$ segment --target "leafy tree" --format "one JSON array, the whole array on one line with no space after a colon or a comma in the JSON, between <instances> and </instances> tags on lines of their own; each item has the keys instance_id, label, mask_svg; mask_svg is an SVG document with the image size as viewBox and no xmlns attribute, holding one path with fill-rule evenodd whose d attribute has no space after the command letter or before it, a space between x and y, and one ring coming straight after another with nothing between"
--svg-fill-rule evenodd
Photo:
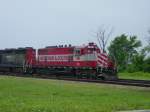
<instances>
[{"instance_id":1,"label":"leafy tree","mask_svg":"<svg viewBox=\"0 0 150 112\"><path fill-rule=\"evenodd\" d=\"M145 59L144 63L143 67L144 66L143 70L145 71L143 72L149 72L150 74L150 57L149 57Z\"/></svg>"},{"instance_id":2,"label":"leafy tree","mask_svg":"<svg viewBox=\"0 0 150 112\"><path fill-rule=\"evenodd\" d=\"M148 32L149 35L146 37L148 37L147 40L148 45L142 49L142 53L146 56L145 57L143 65L143 71L146 72L150 72L150 29Z\"/></svg>"},{"instance_id":3,"label":"leafy tree","mask_svg":"<svg viewBox=\"0 0 150 112\"><path fill-rule=\"evenodd\" d=\"M137 40L137 37L135 36L131 36L129 37L124 34L121 34L123 35L117 37L113 40L108 48L111 59L113 59L116 63L118 65L118 69L122 71L122 70L126 70L128 65L132 62L133 58L133 56L137 54L138 53L136 48L140 47L141 45L141 41Z\"/></svg>"},{"instance_id":4,"label":"leafy tree","mask_svg":"<svg viewBox=\"0 0 150 112\"><path fill-rule=\"evenodd\" d=\"M143 71L144 67L144 64L145 54L141 52L137 53L137 54L133 56L132 60L132 64L129 66L128 66L127 72L128 71L129 72L142 71ZM128 67L130 67L130 66L134 67L132 69Z\"/></svg>"},{"instance_id":5,"label":"leafy tree","mask_svg":"<svg viewBox=\"0 0 150 112\"><path fill-rule=\"evenodd\" d=\"M148 37L148 42L147 40L148 44L145 48L145 51L146 49L147 53L150 53L150 29L148 32L149 36Z\"/></svg>"}]
</instances>

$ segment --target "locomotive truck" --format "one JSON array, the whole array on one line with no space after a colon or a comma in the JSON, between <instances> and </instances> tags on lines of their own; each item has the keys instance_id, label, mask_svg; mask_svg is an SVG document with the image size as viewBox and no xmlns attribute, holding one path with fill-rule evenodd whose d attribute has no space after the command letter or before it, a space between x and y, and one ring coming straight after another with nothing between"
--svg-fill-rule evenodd
<instances>
[{"instance_id":1,"label":"locomotive truck","mask_svg":"<svg viewBox=\"0 0 150 112\"><path fill-rule=\"evenodd\" d=\"M12 49L6 49L0 50L0 72L6 72L23 73L26 75L30 75L39 74L37 75L43 74L49 77L53 76L60 77L69 77L78 78L95 79L99 79L112 80L117 79L117 75L116 68L114 64L109 58L106 53L103 53L96 44L91 42L87 45L77 46L66 45L52 46L48 46L44 48L37 49L37 50L31 47Z\"/></svg>"}]
</instances>

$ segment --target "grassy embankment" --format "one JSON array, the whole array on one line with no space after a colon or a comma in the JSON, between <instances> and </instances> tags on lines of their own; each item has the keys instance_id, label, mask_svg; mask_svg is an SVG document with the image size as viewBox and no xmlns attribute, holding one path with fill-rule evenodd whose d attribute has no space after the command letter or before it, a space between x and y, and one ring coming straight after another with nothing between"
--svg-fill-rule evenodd
<instances>
[{"instance_id":1,"label":"grassy embankment","mask_svg":"<svg viewBox=\"0 0 150 112\"><path fill-rule=\"evenodd\" d=\"M0 76L0 112L107 112L123 110L142 109L150 109L150 89L146 88L131 87L111 85L97 84L89 83L71 82L56 80L50 80L42 79L14 77Z\"/></svg>"},{"instance_id":2,"label":"grassy embankment","mask_svg":"<svg viewBox=\"0 0 150 112\"><path fill-rule=\"evenodd\" d=\"M135 79L146 80L150 80L150 73L138 72L134 72L136 73L118 73L119 77L119 78L130 79Z\"/></svg>"}]
</instances>

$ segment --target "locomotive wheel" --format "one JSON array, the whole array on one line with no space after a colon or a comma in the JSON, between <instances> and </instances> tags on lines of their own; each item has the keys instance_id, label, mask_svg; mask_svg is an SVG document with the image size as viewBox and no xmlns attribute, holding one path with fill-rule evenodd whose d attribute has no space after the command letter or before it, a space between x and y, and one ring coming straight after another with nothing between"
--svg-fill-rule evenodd
<instances>
[{"instance_id":1,"label":"locomotive wheel","mask_svg":"<svg viewBox=\"0 0 150 112\"><path fill-rule=\"evenodd\" d=\"M118 79L117 75L104 73L100 76L102 80L117 80Z\"/></svg>"}]
</instances>

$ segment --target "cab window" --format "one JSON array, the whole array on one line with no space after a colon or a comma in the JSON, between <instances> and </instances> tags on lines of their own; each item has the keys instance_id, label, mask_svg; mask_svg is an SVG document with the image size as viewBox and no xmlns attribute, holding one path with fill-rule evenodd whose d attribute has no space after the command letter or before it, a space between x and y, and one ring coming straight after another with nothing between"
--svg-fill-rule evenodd
<instances>
[{"instance_id":1,"label":"cab window","mask_svg":"<svg viewBox=\"0 0 150 112\"><path fill-rule=\"evenodd\" d=\"M81 52L80 49L76 49L75 52L75 56L80 56Z\"/></svg>"}]
</instances>

